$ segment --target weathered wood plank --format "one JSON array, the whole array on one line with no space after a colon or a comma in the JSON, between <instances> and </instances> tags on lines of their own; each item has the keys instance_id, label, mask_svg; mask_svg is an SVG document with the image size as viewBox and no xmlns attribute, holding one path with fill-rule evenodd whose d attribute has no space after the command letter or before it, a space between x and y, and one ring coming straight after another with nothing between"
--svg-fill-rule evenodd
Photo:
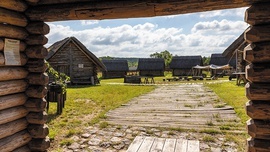
<instances>
[{"instance_id":1,"label":"weathered wood plank","mask_svg":"<svg viewBox=\"0 0 270 152\"><path fill-rule=\"evenodd\" d=\"M177 139L166 139L164 144L163 151L161 152L173 152L175 150L176 140Z\"/></svg>"},{"instance_id":2,"label":"weathered wood plank","mask_svg":"<svg viewBox=\"0 0 270 152\"><path fill-rule=\"evenodd\" d=\"M270 13L269 9L270 3L257 3L259 4L254 4L247 9L245 13L245 22L246 22L252 25L269 24L270 22Z\"/></svg>"},{"instance_id":3,"label":"weathered wood plank","mask_svg":"<svg viewBox=\"0 0 270 152\"><path fill-rule=\"evenodd\" d=\"M27 24L27 20L26 16L21 13L15 12L17 11L12 11L5 9L4 9L0 7L0 22L9 24L17 26L25 27Z\"/></svg>"},{"instance_id":4,"label":"weathered wood plank","mask_svg":"<svg viewBox=\"0 0 270 152\"><path fill-rule=\"evenodd\" d=\"M140 147L137 152L149 152L153 143L155 139L156 138L150 137L145 137Z\"/></svg>"},{"instance_id":5,"label":"weathered wood plank","mask_svg":"<svg viewBox=\"0 0 270 152\"><path fill-rule=\"evenodd\" d=\"M28 8L27 4L22 0L1 0L0 3L0 7L16 11L23 12Z\"/></svg>"},{"instance_id":6,"label":"weathered wood plank","mask_svg":"<svg viewBox=\"0 0 270 152\"><path fill-rule=\"evenodd\" d=\"M3 124L0 125L0 139L10 136L14 134L27 128L28 123L27 122L25 118L21 118L23 119L20 119L13 121ZM14 127L15 126L17 127Z\"/></svg>"},{"instance_id":7,"label":"weathered wood plank","mask_svg":"<svg viewBox=\"0 0 270 152\"><path fill-rule=\"evenodd\" d=\"M161 152L163 149L164 144L166 139L164 138L155 138L155 139L152 146L150 150L150 152Z\"/></svg>"},{"instance_id":8,"label":"weathered wood plank","mask_svg":"<svg viewBox=\"0 0 270 152\"><path fill-rule=\"evenodd\" d=\"M175 152L186 152L187 150L188 145L186 144L188 144L187 140L183 139L177 139L176 143Z\"/></svg>"},{"instance_id":9,"label":"weathered wood plank","mask_svg":"<svg viewBox=\"0 0 270 152\"><path fill-rule=\"evenodd\" d=\"M28 36L28 33L24 28L16 26L5 24L0 24L0 37L12 38L17 39L23 40L24 39Z\"/></svg>"},{"instance_id":10,"label":"weathered wood plank","mask_svg":"<svg viewBox=\"0 0 270 152\"><path fill-rule=\"evenodd\" d=\"M15 107L7 109L0 111L0 124L4 124L24 117L28 114L28 112L26 108L22 106L17 106L19 107Z\"/></svg>"},{"instance_id":11,"label":"weathered wood plank","mask_svg":"<svg viewBox=\"0 0 270 152\"><path fill-rule=\"evenodd\" d=\"M146 137L140 136L136 136L132 143L130 145L128 149L127 148L127 152L132 152L137 151L140 147L142 143L145 138Z\"/></svg>"},{"instance_id":12,"label":"weathered wood plank","mask_svg":"<svg viewBox=\"0 0 270 152\"><path fill-rule=\"evenodd\" d=\"M20 147L27 144L31 139L31 138L30 134L26 131L22 131L20 132L19 132L11 136L1 139L0 138L0 143L1 151L4 152L10 152L18 148L19 147Z\"/></svg>"},{"instance_id":13,"label":"weathered wood plank","mask_svg":"<svg viewBox=\"0 0 270 152\"><path fill-rule=\"evenodd\" d=\"M23 79L27 77L28 73L28 72L25 68L21 67L1 67L0 65L0 81L14 80L19 79Z\"/></svg>"},{"instance_id":14,"label":"weathered wood plank","mask_svg":"<svg viewBox=\"0 0 270 152\"><path fill-rule=\"evenodd\" d=\"M199 141L195 140L188 140L188 142L187 149L188 147L187 152L200 152Z\"/></svg>"},{"instance_id":15,"label":"weathered wood plank","mask_svg":"<svg viewBox=\"0 0 270 152\"><path fill-rule=\"evenodd\" d=\"M27 98L27 96L23 93L18 93L20 94L15 94L3 96L0 97L0 110L7 109L13 107L19 106L24 104L26 102Z\"/></svg>"}]
</instances>

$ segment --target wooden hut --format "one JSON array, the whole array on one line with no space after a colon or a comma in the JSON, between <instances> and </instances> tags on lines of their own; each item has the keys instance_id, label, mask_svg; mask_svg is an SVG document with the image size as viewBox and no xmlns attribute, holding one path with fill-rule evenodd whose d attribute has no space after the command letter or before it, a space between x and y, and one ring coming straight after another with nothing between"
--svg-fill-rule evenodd
<instances>
[{"instance_id":1,"label":"wooden hut","mask_svg":"<svg viewBox=\"0 0 270 152\"><path fill-rule=\"evenodd\" d=\"M202 66L203 64L202 57L198 55L199 56L177 56L173 57L171 62L170 65L170 69L172 69L172 75L175 76L188 76L192 75L192 67L197 65ZM201 73L201 71L198 72Z\"/></svg>"},{"instance_id":2,"label":"wooden hut","mask_svg":"<svg viewBox=\"0 0 270 152\"><path fill-rule=\"evenodd\" d=\"M225 75L229 75L235 70L236 66L236 61L234 57L230 58L228 58L224 56L220 53L215 53L217 54L212 54L210 60L210 64L209 62L210 66L212 64L216 65L221 66L229 64L232 68L230 70L226 70L222 69L211 70L211 74L212 76L214 75L221 76Z\"/></svg>"},{"instance_id":3,"label":"wooden hut","mask_svg":"<svg viewBox=\"0 0 270 152\"><path fill-rule=\"evenodd\" d=\"M165 64L165 62L163 58L141 58L138 60L138 64L137 71L139 71L139 75L142 76L164 76Z\"/></svg>"},{"instance_id":4,"label":"wooden hut","mask_svg":"<svg viewBox=\"0 0 270 152\"><path fill-rule=\"evenodd\" d=\"M70 77L70 79L71 83L76 84L90 84L94 85L98 83L99 83L99 81L97 75L97 70L105 71L105 67L101 61L82 44L79 40L74 37L69 37L55 43L48 48L49 53L46 59L55 70L59 72L64 73Z\"/></svg>"},{"instance_id":5,"label":"wooden hut","mask_svg":"<svg viewBox=\"0 0 270 152\"><path fill-rule=\"evenodd\" d=\"M270 55L269 51L270 45L270 10L269 12L270 2L266 0L232 0L229 4L227 0L211 1L181 1L177 0L151 1L138 1L134 0L122 1L118 0L110 1L63 0L59 1L53 0L0 0L0 57L1 71L0 82L2 87L0 95L0 132L0 151L47 151L50 145L48 136L49 130L46 124L47 116L45 111L46 101L44 98L47 93L46 86L48 82L48 77L45 72L47 68L44 59L47 54L47 50L44 46L48 40L45 35L49 33L49 26L44 22L62 21L66 20L107 19L146 17L180 14L244 7L248 7L245 13L245 22L251 26L245 31L244 35L245 39L251 46L244 49L244 59L250 63L246 68L246 77L250 81L246 86L246 95L249 101L246 104L246 113L251 118L247 122L247 133L251 136L247 141L246 151L252 152L263 151L270 151L269 142L270 142L269 135L270 130L269 126L270 112L270 88L269 69ZM13 39L13 52L19 48L16 61L20 58L21 62L10 61L4 54L6 42L5 39Z\"/></svg>"},{"instance_id":6,"label":"wooden hut","mask_svg":"<svg viewBox=\"0 0 270 152\"><path fill-rule=\"evenodd\" d=\"M122 60L118 59L116 60L102 60L102 61L105 66L107 70L102 72L103 79L104 78L122 78L126 75L127 75L128 70L129 72L128 64L127 60Z\"/></svg>"}]
</instances>

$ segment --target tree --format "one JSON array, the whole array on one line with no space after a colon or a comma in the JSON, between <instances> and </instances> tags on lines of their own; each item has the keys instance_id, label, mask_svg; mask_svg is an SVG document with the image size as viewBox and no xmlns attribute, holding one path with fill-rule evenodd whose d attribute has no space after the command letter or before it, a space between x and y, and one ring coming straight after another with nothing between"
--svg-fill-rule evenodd
<instances>
[{"instance_id":1,"label":"tree","mask_svg":"<svg viewBox=\"0 0 270 152\"><path fill-rule=\"evenodd\" d=\"M163 58L165 61L165 66L168 67L172 59L172 55L169 51L165 50L166 51L163 51L159 53L158 52L151 54L150 55L151 58Z\"/></svg>"},{"instance_id":2,"label":"tree","mask_svg":"<svg viewBox=\"0 0 270 152\"><path fill-rule=\"evenodd\" d=\"M202 59L203 61L203 65L209 65L210 61L210 57L205 57L204 55Z\"/></svg>"}]
</instances>

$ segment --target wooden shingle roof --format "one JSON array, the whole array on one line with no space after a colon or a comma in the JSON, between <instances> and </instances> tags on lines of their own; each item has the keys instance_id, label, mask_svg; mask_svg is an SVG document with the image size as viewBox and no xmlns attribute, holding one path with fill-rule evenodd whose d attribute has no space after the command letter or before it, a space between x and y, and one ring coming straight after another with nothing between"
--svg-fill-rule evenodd
<instances>
[{"instance_id":1,"label":"wooden shingle roof","mask_svg":"<svg viewBox=\"0 0 270 152\"><path fill-rule=\"evenodd\" d=\"M170 64L170 68L173 69L188 69L193 67L194 66L198 65L202 66L203 65L202 58L202 57L198 55L199 56L177 56L172 58L172 60Z\"/></svg>"},{"instance_id":2,"label":"wooden shingle roof","mask_svg":"<svg viewBox=\"0 0 270 152\"><path fill-rule=\"evenodd\" d=\"M138 61L138 65L137 70L141 70L154 71L163 71L165 68L165 62L163 58L140 58Z\"/></svg>"},{"instance_id":3,"label":"wooden shingle roof","mask_svg":"<svg viewBox=\"0 0 270 152\"><path fill-rule=\"evenodd\" d=\"M85 55L86 53L86 55L93 63L97 65L97 66L100 70L105 71L106 69L105 65L91 52L77 39L74 37L68 37L64 39L56 42L52 45L49 47L48 48L48 52L49 50L47 57L44 59L48 60L54 56L57 52L63 48L70 42L74 43Z\"/></svg>"},{"instance_id":4,"label":"wooden shingle roof","mask_svg":"<svg viewBox=\"0 0 270 152\"><path fill-rule=\"evenodd\" d=\"M231 66L236 67L236 59L234 58L227 58L220 53L218 54L217 52L216 54L212 54L211 56L210 63L208 64L220 65L224 65L229 64Z\"/></svg>"},{"instance_id":5,"label":"wooden shingle roof","mask_svg":"<svg viewBox=\"0 0 270 152\"><path fill-rule=\"evenodd\" d=\"M127 60L120 60L116 59L118 60L102 60L103 64L105 65L108 72L115 72L119 71L117 72L121 71L122 73L122 71L127 72L129 70L128 65L128 64Z\"/></svg>"}]
</instances>

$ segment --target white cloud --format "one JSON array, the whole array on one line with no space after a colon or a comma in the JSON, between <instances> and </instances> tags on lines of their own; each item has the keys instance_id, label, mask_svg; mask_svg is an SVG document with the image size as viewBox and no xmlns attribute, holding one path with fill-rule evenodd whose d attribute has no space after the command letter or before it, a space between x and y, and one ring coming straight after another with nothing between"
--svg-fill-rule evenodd
<instances>
[{"instance_id":1,"label":"white cloud","mask_svg":"<svg viewBox=\"0 0 270 152\"><path fill-rule=\"evenodd\" d=\"M158 25L150 23L138 24L133 26L126 24L115 27L98 27L82 30L74 30L68 26L58 25L51 23L49 24L51 31L47 36L49 39L48 47L55 42L63 39L67 37L74 36L80 40L87 48L97 56L134 57L149 57L149 55L155 52L160 52L166 50L170 51L174 55L197 55L210 56L211 53L220 53L238 36L242 33L245 28L244 22L234 22L226 20L221 20L223 21L201 22L194 25L191 33L184 34L182 28L159 28Z\"/></svg>"},{"instance_id":2,"label":"white cloud","mask_svg":"<svg viewBox=\"0 0 270 152\"><path fill-rule=\"evenodd\" d=\"M244 18L244 14L246 9L248 8L245 7L243 8L231 9L223 10L219 10L213 11L203 12L199 14L200 18L206 18L221 17L226 17L224 16L231 17L240 17Z\"/></svg>"},{"instance_id":3,"label":"white cloud","mask_svg":"<svg viewBox=\"0 0 270 152\"><path fill-rule=\"evenodd\" d=\"M194 25L191 31L194 33L205 33L209 32L217 34L232 33L239 33L239 31L244 31L248 26L248 24L242 21L229 21L225 19L224 19L220 21L215 20L213 21L203 22L199 22Z\"/></svg>"},{"instance_id":4,"label":"white cloud","mask_svg":"<svg viewBox=\"0 0 270 152\"><path fill-rule=\"evenodd\" d=\"M85 26L90 25L98 24L100 22L96 20L82 20L80 21L81 25Z\"/></svg>"}]
</instances>

